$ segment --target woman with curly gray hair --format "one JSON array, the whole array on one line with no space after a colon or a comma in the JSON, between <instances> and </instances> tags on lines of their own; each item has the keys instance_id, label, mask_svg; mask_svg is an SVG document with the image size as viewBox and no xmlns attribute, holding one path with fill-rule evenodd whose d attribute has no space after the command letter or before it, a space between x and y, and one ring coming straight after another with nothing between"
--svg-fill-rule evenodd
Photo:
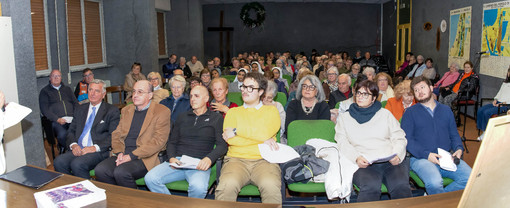
<instances>
[{"instance_id":1,"label":"woman with curly gray hair","mask_svg":"<svg viewBox=\"0 0 510 208\"><path fill-rule=\"evenodd\" d=\"M288 105L286 113L286 117L285 126L286 129L291 122L295 120L329 120L331 116L330 110L328 105L325 100L325 95L321 83L317 77L313 75L307 75L300 80L296 94L296 99L291 101Z\"/></svg>"}]
</instances>

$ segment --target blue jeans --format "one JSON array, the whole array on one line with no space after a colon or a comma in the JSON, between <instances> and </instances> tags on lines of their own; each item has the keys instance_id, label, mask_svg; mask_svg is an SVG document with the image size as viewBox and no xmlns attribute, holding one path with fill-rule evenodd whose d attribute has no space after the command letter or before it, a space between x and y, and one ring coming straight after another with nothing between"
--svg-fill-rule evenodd
<instances>
[{"instance_id":1,"label":"blue jeans","mask_svg":"<svg viewBox=\"0 0 510 208\"><path fill-rule=\"evenodd\" d=\"M145 177L145 182L148 188L153 192L167 194L171 194L165 184L177 181L186 180L189 184L188 193L188 197L197 198L206 198L208 188L211 168L205 171L193 169L175 169L169 166L169 162L164 162L155 167L148 172Z\"/></svg>"},{"instance_id":2,"label":"blue jeans","mask_svg":"<svg viewBox=\"0 0 510 208\"><path fill-rule=\"evenodd\" d=\"M477 116L477 122L476 120L477 128L484 131L485 131L488 123L488 120L492 117L490 116L494 115L498 113L498 107L494 106L492 105L494 104L487 104L478 109ZM499 109L503 112L507 110L508 108L504 106L503 106Z\"/></svg>"},{"instance_id":3,"label":"blue jeans","mask_svg":"<svg viewBox=\"0 0 510 208\"><path fill-rule=\"evenodd\" d=\"M411 157L410 165L412 170L418 175L420 179L424 182L426 191L429 195L460 190L464 189L469 178L472 169L462 159L460 162L455 172L441 169L439 165L434 164L426 159L418 159L414 157ZM453 182L447 186L443 188L443 177L451 178Z\"/></svg>"}]
</instances>

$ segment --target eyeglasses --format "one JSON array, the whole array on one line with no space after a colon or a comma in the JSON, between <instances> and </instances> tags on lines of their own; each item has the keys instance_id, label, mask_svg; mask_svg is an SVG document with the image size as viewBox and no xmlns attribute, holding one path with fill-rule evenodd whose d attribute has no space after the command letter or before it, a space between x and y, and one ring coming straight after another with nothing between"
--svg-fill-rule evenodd
<instances>
[{"instance_id":1,"label":"eyeglasses","mask_svg":"<svg viewBox=\"0 0 510 208\"><path fill-rule=\"evenodd\" d=\"M132 95L141 94L145 94L150 92L145 92L141 90L132 90L131 93L132 91Z\"/></svg>"},{"instance_id":2,"label":"eyeglasses","mask_svg":"<svg viewBox=\"0 0 510 208\"><path fill-rule=\"evenodd\" d=\"M257 90L261 88L256 88L251 86L247 86L243 84L243 85L240 86L241 91L242 90L245 90L250 93L253 92L254 89L258 89Z\"/></svg>"},{"instance_id":3,"label":"eyeglasses","mask_svg":"<svg viewBox=\"0 0 510 208\"><path fill-rule=\"evenodd\" d=\"M160 79L156 77L157 78L150 78L149 81L158 81Z\"/></svg>"},{"instance_id":4,"label":"eyeglasses","mask_svg":"<svg viewBox=\"0 0 510 208\"><path fill-rule=\"evenodd\" d=\"M309 85L304 84L300 85L302 86L302 89L312 91L316 90L317 87L313 85Z\"/></svg>"},{"instance_id":5,"label":"eyeglasses","mask_svg":"<svg viewBox=\"0 0 510 208\"><path fill-rule=\"evenodd\" d=\"M365 92L358 92L360 91L356 92L356 96L358 97L362 97L366 99L367 98L372 95L372 94Z\"/></svg>"},{"instance_id":6,"label":"eyeglasses","mask_svg":"<svg viewBox=\"0 0 510 208\"><path fill-rule=\"evenodd\" d=\"M82 76L85 78L95 75L92 73L88 74Z\"/></svg>"}]
</instances>

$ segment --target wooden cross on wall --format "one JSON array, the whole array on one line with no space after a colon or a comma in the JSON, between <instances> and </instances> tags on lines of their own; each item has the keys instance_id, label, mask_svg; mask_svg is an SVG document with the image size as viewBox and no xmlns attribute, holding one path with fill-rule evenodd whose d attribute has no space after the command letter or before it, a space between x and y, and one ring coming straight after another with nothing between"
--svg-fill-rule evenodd
<instances>
[{"instance_id":1,"label":"wooden cross on wall","mask_svg":"<svg viewBox=\"0 0 510 208\"><path fill-rule=\"evenodd\" d=\"M231 39L231 34L234 30L234 28L232 27L223 27L224 14L224 10L220 11L220 20L219 27L209 27L208 26L207 31L212 32L219 32L219 43L220 53L219 58L222 60L223 64L226 63L230 63L231 55L231 45L230 47ZM223 39L223 32L226 32L226 45L224 48ZM224 53L224 49L226 49L226 59L224 59L223 55Z\"/></svg>"}]
</instances>

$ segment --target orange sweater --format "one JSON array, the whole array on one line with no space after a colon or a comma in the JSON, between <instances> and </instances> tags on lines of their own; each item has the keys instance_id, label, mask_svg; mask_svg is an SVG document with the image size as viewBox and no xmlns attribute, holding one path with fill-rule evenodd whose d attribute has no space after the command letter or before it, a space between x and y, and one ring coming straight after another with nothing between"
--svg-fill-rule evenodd
<instances>
[{"instance_id":1,"label":"orange sweater","mask_svg":"<svg viewBox=\"0 0 510 208\"><path fill-rule=\"evenodd\" d=\"M388 99L385 108L391 112L396 119L400 121L401 117L402 118L404 111L404 107L402 101L402 97L399 99L398 100L394 97ZM413 102L411 106L415 104L416 104L416 102L413 98Z\"/></svg>"}]
</instances>

